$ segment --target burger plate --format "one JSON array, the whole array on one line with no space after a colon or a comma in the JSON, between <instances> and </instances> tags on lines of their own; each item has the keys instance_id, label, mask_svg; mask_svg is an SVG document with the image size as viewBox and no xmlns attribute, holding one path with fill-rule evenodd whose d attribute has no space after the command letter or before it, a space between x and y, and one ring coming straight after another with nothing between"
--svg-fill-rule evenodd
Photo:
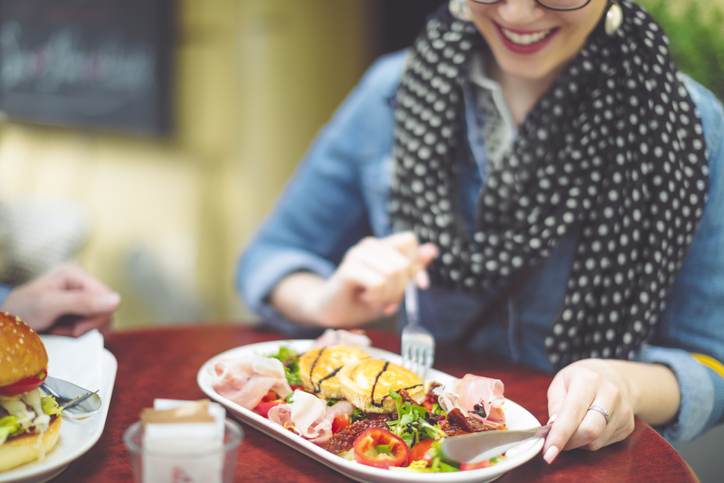
<instances>
[{"instance_id":1,"label":"burger plate","mask_svg":"<svg viewBox=\"0 0 724 483\"><path fill-rule=\"evenodd\" d=\"M42 460L31 463L0 473L0 483L34 483L47 481L59 475L73 461L88 451L99 439L103 431L108 411L117 369L117 360L108 350L102 349L98 363L99 368L100 394L102 402L101 411L82 421L63 420L60 430L60 438L56 447ZM73 361L68 360L69 347L73 347L75 339L57 336L42 336L49 358L49 375L62 374L68 379L79 384L83 383L83 375L79 374L75 380L64 375L73 368Z\"/></svg>"},{"instance_id":2,"label":"burger plate","mask_svg":"<svg viewBox=\"0 0 724 483\"><path fill-rule=\"evenodd\" d=\"M267 355L276 353L281 346L287 346L300 353L310 349L314 341L297 339L257 343L243 346L221 353L207 361L197 372L197 383L204 393L227 408L234 417L256 429L342 474L357 481L367 481L397 483L403 482L464 483L494 480L514 468L523 464L539 453L543 445L542 439L524 442L508 451L505 460L490 467L473 470L450 473L422 473L400 470L389 470L376 468L347 460L321 448L315 444L259 415L219 395L212 387L212 372L214 364L221 359L232 358L248 353ZM507 398L503 406L506 417L506 423L509 429L526 429L540 426L540 422L525 408ZM372 356L400 364L400 355L374 348L364 349ZM428 372L428 380L444 384L454 381L453 376L434 369Z\"/></svg>"}]
</instances>

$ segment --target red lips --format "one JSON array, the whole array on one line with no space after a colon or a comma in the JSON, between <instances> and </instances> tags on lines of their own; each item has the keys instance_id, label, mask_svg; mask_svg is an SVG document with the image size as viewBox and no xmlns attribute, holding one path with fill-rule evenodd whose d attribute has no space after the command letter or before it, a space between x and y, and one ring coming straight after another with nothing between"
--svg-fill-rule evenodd
<instances>
[{"instance_id":1,"label":"red lips","mask_svg":"<svg viewBox=\"0 0 724 483\"><path fill-rule=\"evenodd\" d=\"M499 35L504 45L511 51L517 54L530 55L538 52L547 46L551 40L557 33L559 29L557 28L552 29L545 37L538 41L528 45L523 45L515 43L508 39L503 32L501 26L496 23L495 25ZM513 32L523 34L532 33L534 32L519 31L512 29L505 29Z\"/></svg>"}]
</instances>

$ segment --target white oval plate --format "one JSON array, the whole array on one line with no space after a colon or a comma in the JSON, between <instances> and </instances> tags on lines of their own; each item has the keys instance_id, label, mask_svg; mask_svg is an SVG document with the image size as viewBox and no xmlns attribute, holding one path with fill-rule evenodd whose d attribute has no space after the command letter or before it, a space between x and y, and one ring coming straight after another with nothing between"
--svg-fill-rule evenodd
<instances>
[{"instance_id":1,"label":"white oval plate","mask_svg":"<svg viewBox=\"0 0 724 483\"><path fill-rule=\"evenodd\" d=\"M113 389L117 368L117 362L113 354L103 348L99 353L99 367L89 367L89 371L99 371L100 391L102 406L100 411L87 419L75 421L64 418L61 425L59 443L43 460L31 463L0 473L0 483L36 483L46 481L59 475L73 461L89 450L98 440L103 432ZM73 348L75 339L58 336L42 336L49 358L49 374L54 375L62 375L67 379L78 384L83 384L85 379L81 373L72 378L67 376L65 372L73 362L68 360L68 350Z\"/></svg>"},{"instance_id":2,"label":"white oval plate","mask_svg":"<svg viewBox=\"0 0 724 483\"><path fill-rule=\"evenodd\" d=\"M542 439L522 443L507 452L507 458L501 462L490 467L474 470L449 473L423 473L401 470L385 470L347 460L328 451L261 416L219 395L211 386L213 365L219 360L247 353L252 353L266 356L276 353L280 346L288 346L301 353L309 349L314 340L282 340L245 345L219 354L205 363L198 371L197 382L202 391L211 398L224 406L240 420L348 477L360 481L391 482L429 482L442 483L484 481L490 481L533 458L541 449L543 445ZM508 429L523 429L541 426L540 422L529 412L521 406L510 400L506 399L503 405ZM365 350L373 356L400 364L400 355L374 348L369 348ZM456 378L436 370L430 370L428 378L444 384L451 382Z\"/></svg>"}]
</instances>

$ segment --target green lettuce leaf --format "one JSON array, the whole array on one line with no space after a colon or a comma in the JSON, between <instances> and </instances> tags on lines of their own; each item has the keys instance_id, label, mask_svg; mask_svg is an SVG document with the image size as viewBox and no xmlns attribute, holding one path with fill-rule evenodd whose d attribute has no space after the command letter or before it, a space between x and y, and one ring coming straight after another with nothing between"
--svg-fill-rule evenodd
<instances>
[{"instance_id":1,"label":"green lettuce leaf","mask_svg":"<svg viewBox=\"0 0 724 483\"><path fill-rule=\"evenodd\" d=\"M8 415L4 417L0 418L0 444L3 444L7 438L18 432L22 430L22 428L15 416Z\"/></svg>"},{"instance_id":2,"label":"green lettuce leaf","mask_svg":"<svg viewBox=\"0 0 724 483\"><path fill-rule=\"evenodd\" d=\"M54 415L58 415L62 412L62 408L58 404L54 397L47 395L41 397L41 406L44 413L51 416Z\"/></svg>"}]
</instances>

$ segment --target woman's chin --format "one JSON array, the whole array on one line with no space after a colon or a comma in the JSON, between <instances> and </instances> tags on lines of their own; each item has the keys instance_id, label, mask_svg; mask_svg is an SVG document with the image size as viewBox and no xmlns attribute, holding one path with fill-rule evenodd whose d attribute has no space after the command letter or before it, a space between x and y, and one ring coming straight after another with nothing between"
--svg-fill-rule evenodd
<instances>
[{"instance_id":1,"label":"woman's chin","mask_svg":"<svg viewBox=\"0 0 724 483\"><path fill-rule=\"evenodd\" d=\"M513 77L523 80L532 81L542 81L549 78L554 73L551 66L536 63L530 61L512 62L506 59L502 62L498 60L498 65L504 74Z\"/></svg>"}]
</instances>

